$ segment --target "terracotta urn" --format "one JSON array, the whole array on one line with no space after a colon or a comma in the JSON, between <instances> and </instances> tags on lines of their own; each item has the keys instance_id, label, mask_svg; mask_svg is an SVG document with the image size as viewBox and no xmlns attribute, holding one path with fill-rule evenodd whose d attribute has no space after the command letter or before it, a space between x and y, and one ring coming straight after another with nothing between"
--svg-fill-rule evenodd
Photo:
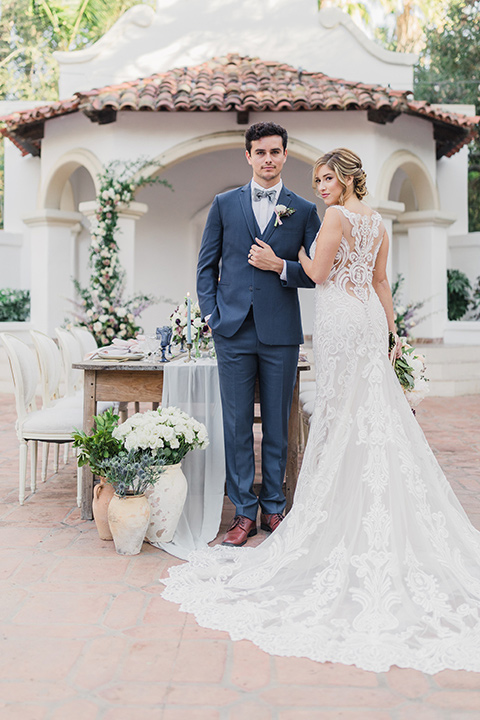
<instances>
[{"instance_id":1,"label":"terracotta urn","mask_svg":"<svg viewBox=\"0 0 480 720\"><path fill-rule=\"evenodd\" d=\"M150 518L150 506L145 494L120 496L115 493L108 507L108 520L117 553L123 555L135 555L140 553Z\"/></svg>"},{"instance_id":2,"label":"terracotta urn","mask_svg":"<svg viewBox=\"0 0 480 720\"><path fill-rule=\"evenodd\" d=\"M93 494L92 509L95 522L100 539L105 540L112 540L113 538L110 529L108 519L108 507L115 492L113 485L107 482L105 477L101 477L99 483L94 486Z\"/></svg>"},{"instance_id":3,"label":"terracotta urn","mask_svg":"<svg viewBox=\"0 0 480 720\"><path fill-rule=\"evenodd\" d=\"M173 465L167 465L155 484L149 487L145 492L151 507L151 515L145 539L152 544L167 542L172 540L184 506L188 488L187 481L181 467L181 463Z\"/></svg>"}]
</instances>

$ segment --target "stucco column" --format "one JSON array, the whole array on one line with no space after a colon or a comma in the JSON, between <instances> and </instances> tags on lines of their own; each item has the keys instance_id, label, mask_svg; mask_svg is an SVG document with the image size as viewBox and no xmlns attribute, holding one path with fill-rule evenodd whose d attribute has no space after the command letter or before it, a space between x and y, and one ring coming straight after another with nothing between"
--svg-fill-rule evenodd
<instances>
[{"instance_id":1,"label":"stucco column","mask_svg":"<svg viewBox=\"0 0 480 720\"><path fill-rule=\"evenodd\" d=\"M436 209L405 213L399 217L399 232L408 232L408 302L426 301L419 315L427 317L415 328L415 339L424 339L430 342L442 342L447 320L447 276L448 228L456 219Z\"/></svg>"},{"instance_id":2,"label":"stucco column","mask_svg":"<svg viewBox=\"0 0 480 720\"><path fill-rule=\"evenodd\" d=\"M389 237L390 243L387 261L387 275L390 285L394 279L393 276L393 221L397 219L399 214L403 213L405 208L404 203L386 200L375 203L369 203L373 209L380 213L384 222L385 227Z\"/></svg>"},{"instance_id":3,"label":"stucco column","mask_svg":"<svg viewBox=\"0 0 480 720\"><path fill-rule=\"evenodd\" d=\"M55 327L62 324L67 314L73 308L67 300L74 299L74 290L72 280L72 273L76 227L83 217L77 212L70 212L54 209L44 209L22 219L30 229L31 323L34 328L50 335L54 334Z\"/></svg>"},{"instance_id":4,"label":"stucco column","mask_svg":"<svg viewBox=\"0 0 480 720\"><path fill-rule=\"evenodd\" d=\"M402 305L409 301L410 296L409 285L409 252L408 231L406 227L402 226L398 223L393 223L392 256L393 272L392 277L395 281L398 275L403 276L403 281L400 292L401 302Z\"/></svg>"},{"instance_id":5,"label":"stucco column","mask_svg":"<svg viewBox=\"0 0 480 720\"><path fill-rule=\"evenodd\" d=\"M135 250L136 232L135 234L136 221L144 215L148 210L148 205L137 202L132 202L127 206L119 206L119 212L116 239L119 249L119 259L122 266L126 272L125 283L126 296L134 294L135 290L135 277L136 255ZM90 220L95 214L96 208L96 202L88 201L79 204L79 209L82 214Z\"/></svg>"}]
</instances>

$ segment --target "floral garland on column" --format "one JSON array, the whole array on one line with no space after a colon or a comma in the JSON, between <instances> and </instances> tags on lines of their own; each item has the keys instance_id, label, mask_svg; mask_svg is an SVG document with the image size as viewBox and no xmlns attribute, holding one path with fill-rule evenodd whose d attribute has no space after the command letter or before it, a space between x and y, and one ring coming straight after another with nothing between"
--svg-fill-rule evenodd
<instances>
[{"instance_id":1,"label":"floral garland on column","mask_svg":"<svg viewBox=\"0 0 480 720\"><path fill-rule=\"evenodd\" d=\"M119 248L115 238L121 206L128 206L133 199L136 190L144 185L160 184L170 187L168 182L157 177L132 179L133 174L148 164L143 160L138 162L125 163L113 162L106 166L103 173L99 175L100 187L96 202L95 220L92 228L89 261L91 272L88 287L82 288L78 281L74 279L74 286L82 301L73 303L76 309L72 313L77 324L86 328L92 333L100 346L109 344L114 337L126 339L135 337L142 329L137 320L141 313L156 300L152 295L138 294L128 299L124 297L126 273L119 260Z\"/></svg>"}]
</instances>

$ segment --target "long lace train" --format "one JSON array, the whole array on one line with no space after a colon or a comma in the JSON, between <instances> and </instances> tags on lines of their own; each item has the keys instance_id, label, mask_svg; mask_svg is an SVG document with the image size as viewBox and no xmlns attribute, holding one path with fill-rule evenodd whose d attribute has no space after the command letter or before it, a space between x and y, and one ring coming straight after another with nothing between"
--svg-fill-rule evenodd
<instances>
[{"instance_id":1,"label":"long lace train","mask_svg":"<svg viewBox=\"0 0 480 720\"><path fill-rule=\"evenodd\" d=\"M384 311L371 285L371 275L384 230L379 216L353 216L342 208L345 235L328 282L316 288L314 342L317 394L310 432L292 509L278 529L257 548L230 548L218 546L192 554L189 564L172 568L162 597L181 604L181 610L193 613L201 626L228 631L234 640L249 639L268 653L352 664L381 673L394 665L434 673L446 668L480 671L480 533L473 528L440 468L404 396L387 357L387 329Z\"/></svg>"}]
</instances>

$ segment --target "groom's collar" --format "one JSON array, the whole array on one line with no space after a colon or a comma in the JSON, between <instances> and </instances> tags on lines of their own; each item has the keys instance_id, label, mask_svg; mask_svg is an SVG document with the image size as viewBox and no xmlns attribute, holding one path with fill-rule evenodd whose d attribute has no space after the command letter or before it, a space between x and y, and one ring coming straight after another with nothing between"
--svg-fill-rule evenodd
<instances>
[{"instance_id":1,"label":"groom's collar","mask_svg":"<svg viewBox=\"0 0 480 720\"><path fill-rule=\"evenodd\" d=\"M251 192L253 197L253 190L256 188L263 190L275 190L276 194L276 198L277 202L283 186L283 181L281 180L275 185L268 188L265 188L252 179L250 183Z\"/></svg>"}]
</instances>

